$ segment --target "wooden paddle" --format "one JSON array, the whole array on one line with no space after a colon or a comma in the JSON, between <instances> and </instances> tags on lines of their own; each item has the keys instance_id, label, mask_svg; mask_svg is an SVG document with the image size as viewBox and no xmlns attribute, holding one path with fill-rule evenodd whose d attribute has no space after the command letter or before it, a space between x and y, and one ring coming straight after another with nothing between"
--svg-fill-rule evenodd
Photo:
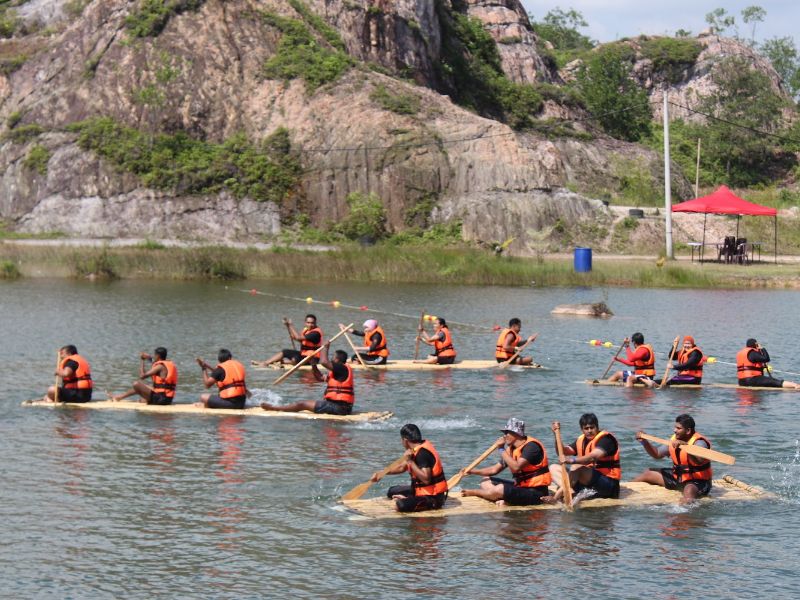
<instances>
[{"instance_id":1,"label":"wooden paddle","mask_svg":"<svg viewBox=\"0 0 800 600\"><path fill-rule=\"evenodd\" d=\"M357 350L350 337L349 337L346 332L344 336L347 341L361 365L366 369L368 368L361 355ZM344 332L347 330L341 327L341 331Z\"/></svg>"},{"instance_id":2,"label":"wooden paddle","mask_svg":"<svg viewBox=\"0 0 800 600\"><path fill-rule=\"evenodd\" d=\"M323 345L321 346L305 357L285 373L276 379L273 383L273 385L277 385L285 379L314 356L321 352ZM345 330L353 326L352 322L328 341L332 342L345 333Z\"/></svg>"},{"instance_id":3,"label":"wooden paddle","mask_svg":"<svg viewBox=\"0 0 800 600\"><path fill-rule=\"evenodd\" d=\"M706 448L681 442L680 449L688 454L729 465L735 464L735 457L716 451ZM645 433L641 433L641 438L661 444L669 446L672 441L665 439L656 437Z\"/></svg>"},{"instance_id":4,"label":"wooden paddle","mask_svg":"<svg viewBox=\"0 0 800 600\"><path fill-rule=\"evenodd\" d=\"M422 329L424 321L424 311L420 314L420 319L417 332L416 342L414 356L414 362L418 359L419 348L420 344L420 329Z\"/></svg>"},{"instance_id":5,"label":"wooden paddle","mask_svg":"<svg viewBox=\"0 0 800 600\"><path fill-rule=\"evenodd\" d=\"M609 363L608 367L606 369L603 374L598 381L605 379L612 366L624 347L625 347L625 340L623 340L618 349L616 353Z\"/></svg>"},{"instance_id":6,"label":"wooden paddle","mask_svg":"<svg viewBox=\"0 0 800 600\"><path fill-rule=\"evenodd\" d=\"M672 365L672 358L674 355L675 351L680 339L680 336L677 336L674 340L667 362L667 366L663 377L659 386L659 389L666 387L668 374Z\"/></svg>"},{"instance_id":7,"label":"wooden paddle","mask_svg":"<svg viewBox=\"0 0 800 600\"><path fill-rule=\"evenodd\" d=\"M448 489L449 490L458 485L465 475L467 475L467 472L476 467L501 445L499 441L496 442L466 467L461 470L447 481Z\"/></svg>"},{"instance_id":8,"label":"wooden paddle","mask_svg":"<svg viewBox=\"0 0 800 600\"><path fill-rule=\"evenodd\" d=\"M292 349L296 349L295 339L294 338L291 333L291 328L288 322L284 319L284 323L285 325L290 338L291 346L292 344Z\"/></svg>"},{"instance_id":9,"label":"wooden paddle","mask_svg":"<svg viewBox=\"0 0 800 600\"><path fill-rule=\"evenodd\" d=\"M61 362L60 351L57 351L56 373L55 377L54 396L54 403L59 403L59 374L58 374L60 367Z\"/></svg>"},{"instance_id":10,"label":"wooden paddle","mask_svg":"<svg viewBox=\"0 0 800 600\"><path fill-rule=\"evenodd\" d=\"M562 472L562 483L564 504L567 510L573 510L572 501L572 490L569 476L569 472L564 462L565 458L560 431L560 422L553 422L553 428L558 456Z\"/></svg>"},{"instance_id":11,"label":"wooden paddle","mask_svg":"<svg viewBox=\"0 0 800 600\"><path fill-rule=\"evenodd\" d=\"M342 501L356 500L362 497L374 482L371 479L356 486L341 497ZM406 461L405 454L383 469L379 474L378 481L391 471L399 466Z\"/></svg>"},{"instance_id":12,"label":"wooden paddle","mask_svg":"<svg viewBox=\"0 0 800 600\"><path fill-rule=\"evenodd\" d=\"M517 351L507 360L503 362L498 364L496 368L500 369L504 369L514 361L528 345L534 341L538 335L536 332L531 339L517 349Z\"/></svg>"}]
</instances>

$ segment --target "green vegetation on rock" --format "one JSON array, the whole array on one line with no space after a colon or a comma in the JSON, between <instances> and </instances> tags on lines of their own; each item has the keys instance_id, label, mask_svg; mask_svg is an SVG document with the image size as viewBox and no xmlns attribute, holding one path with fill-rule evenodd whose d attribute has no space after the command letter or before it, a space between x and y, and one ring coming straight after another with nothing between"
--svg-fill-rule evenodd
<instances>
[{"instance_id":1,"label":"green vegetation on rock","mask_svg":"<svg viewBox=\"0 0 800 600\"><path fill-rule=\"evenodd\" d=\"M647 93L633 80L631 63L633 50L623 42L609 45L591 54L578 72L578 86L587 106L602 127L609 135L629 141L637 141L649 132L652 114Z\"/></svg>"},{"instance_id":2,"label":"green vegetation on rock","mask_svg":"<svg viewBox=\"0 0 800 600\"><path fill-rule=\"evenodd\" d=\"M436 8L443 31L441 63L438 67L440 76L450 86L449 93L454 101L481 114L502 120L515 129L526 129L542 107L543 101L541 94L532 86L512 82L504 74L497 45L479 20L451 10L440 0L436 0Z\"/></svg>"},{"instance_id":3,"label":"green vegetation on rock","mask_svg":"<svg viewBox=\"0 0 800 600\"><path fill-rule=\"evenodd\" d=\"M207 194L227 190L237 198L248 197L256 200L280 203L298 183L301 168L292 151L288 131L282 127L260 143L253 143L243 134L237 134L218 144L193 139L185 133L149 135L139 130L125 126L107 117L100 117L70 125L69 129L78 134L77 142L82 149L93 151L121 169L136 174L145 186L160 189L170 189L183 194Z\"/></svg>"},{"instance_id":4,"label":"green vegetation on rock","mask_svg":"<svg viewBox=\"0 0 800 600\"><path fill-rule=\"evenodd\" d=\"M379 83L370 94L370 99L377 103L385 109L397 114L406 115L414 115L418 113L420 108L420 102L419 97L413 94L394 93L388 90L385 85Z\"/></svg>"},{"instance_id":5,"label":"green vegetation on rock","mask_svg":"<svg viewBox=\"0 0 800 600\"><path fill-rule=\"evenodd\" d=\"M204 4L205 0L140 0L139 5L125 18L125 25L132 37L154 37L159 35L173 16L189 11L197 10Z\"/></svg>"},{"instance_id":6,"label":"green vegetation on rock","mask_svg":"<svg viewBox=\"0 0 800 600\"><path fill-rule=\"evenodd\" d=\"M49 150L43 146L37 144L31 148L24 162L24 167L41 175L47 175L47 169L51 154Z\"/></svg>"},{"instance_id":7,"label":"green vegetation on rock","mask_svg":"<svg viewBox=\"0 0 800 600\"><path fill-rule=\"evenodd\" d=\"M681 80L684 71L695 63L702 49L701 45L695 40L660 37L644 39L641 44L641 52L643 57L652 61L655 72L662 74L669 83L676 83Z\"/></svg>"},{"instance_id":8,"label":"green vegetation on rock","mask_svg":"<svg viewBox=\"0 0 800 600\"><path fill-rule=\"evenodd\" d=\"M11 141L17 144L24 144L44 133L44 128L37 124L33 123L31 124L14 126L3 134L3 139ZM8 120L12 120L10 116Z\"/></svg>"},{"instance_id":9,"label":"green vegetation on rock","mask_svg":"<svg viewBox=\"0 0 800 600\"><path fill-rule=\"evenodd\" d=\"M266 78L289 80L298 78L304 81L309 92L313 92L322 85L336 80L352 66L352 59L337 46L327 47L319 42L307 25L296 19L288 18L262 10L261 15L265 22L281 31L282 35L276 53L264 65L263 74Z\"/></svg>"},{"instance_id":10,"label":"green vegetation on rock","mask_svg":"<svg viewBox=\"0 0 800 600\"><path fill-rule=\"evenodd\" d=\"M335 231L339 232L346 238L352 240L364 239L374 242L386 236L386 211L379 197L373 193L368 195L358 192L352 192L345 198L349 209L348 215L335 226Z\"/></svg>"}]
</instances>

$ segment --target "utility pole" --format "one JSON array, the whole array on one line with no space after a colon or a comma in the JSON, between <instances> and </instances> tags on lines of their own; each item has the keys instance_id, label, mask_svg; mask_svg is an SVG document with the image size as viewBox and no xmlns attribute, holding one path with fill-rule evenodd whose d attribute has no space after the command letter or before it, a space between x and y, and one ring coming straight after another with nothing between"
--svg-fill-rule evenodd
<instances>
[{"instance_id":1,"label":"utility pole","mask_svg":"<svg viewBox=\"0 0 800 600\"><path fill-rule=\"evenodd\" d=\"M666 85L663 94L663 115L664 159L664 179L665 201L665 219L666 257L669 259L674 259L672 232L671 195L670 153L669 134L668 99Z\"/></svg>"}]
</instances>

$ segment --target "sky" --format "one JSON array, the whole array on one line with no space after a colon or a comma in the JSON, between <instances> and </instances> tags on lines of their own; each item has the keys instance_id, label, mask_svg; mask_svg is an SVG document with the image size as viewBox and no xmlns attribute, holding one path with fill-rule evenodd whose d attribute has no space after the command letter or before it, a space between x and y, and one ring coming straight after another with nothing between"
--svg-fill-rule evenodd
<instances>
[{"instance_id":1,"label":"sky","mask_svg":"<svg viewBox=\"0 0 800 600\"><path fill-rule=\"evenodd\" d=\"M800 2L796 0L748 0L735 2L718 0L674 0L670 1L634 0L521 0L528 13L533 15L535 20L541 20L551 9L560 8L565 11L572 8L582 13L589 26L579 31L598 42L607 42L626 37L632 37L643 34L652 35L674 35L675 30L684 29L695 35L707 27L705 15L720 7L736 18L736 23L741 37L749 39L751 35L750 29L741 19L741 10L746 7L756 5L766 10L766 17L763 23L757 23L755 39L759 42L776 37L793 37L796 44L800 44L800 31L795 33L800 22Z\"/></svg>"}]
</instances>

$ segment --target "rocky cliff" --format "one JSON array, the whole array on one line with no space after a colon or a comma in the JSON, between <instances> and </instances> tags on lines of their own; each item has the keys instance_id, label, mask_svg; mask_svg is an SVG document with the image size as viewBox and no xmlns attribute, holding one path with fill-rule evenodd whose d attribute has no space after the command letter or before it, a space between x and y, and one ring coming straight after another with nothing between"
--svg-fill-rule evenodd
<instances>
[{"instance_id":1,"label":"rocky cliff","mask_svg":"<svg viewBox=\"0 0 800 600\"><path fill-rule=\"evenodd\" d=\"M250 240L275 233L302 212L316 225L337 221L347 213L346 196L355 191L377 194L386 208L390 229L402 229L414 216L428 222L461 219L465 238L485 242L515 238L510 250L523 254L558 244L558 224L601 228L611 221L600 197L619 188L631 164L639 166L658 187L661 168L659 156L638 146L598 136L555 136L519 132L454 104L446 94L449 75L442 67L444 18L458 10L479 18L498 44L504 72L517 82L560 82L559 76L536 51L536 41L519 0L185 0L154 35L133 35L131 20L145 4L120 0L93 0L77 15L61 9L63 3L40 0L27 4L27 18L47 22L44 29L0 41L0 59L13 66L0 75L0 117L7 127L0 149L0 218L22 232L58 231L77 236L183 237L210 240ZM302 171L298 181L276 202L233 192L227 181L200 194L180 185L164 188L81 145L74 124L100 115L146 135L179 134L207 144L223 144L238 132L257 143L284 127ZM302 25L315 34L315 45L351 62L339 77L315 87L300 79L273 78L264 65L285 51L281 17ZM689 184L677 174L673 183L677 198L690 194ZM543 110L571 112L550 101ZM113 149L121 165L124 153L139 150Z\"/></svg>"}]
</instances>

